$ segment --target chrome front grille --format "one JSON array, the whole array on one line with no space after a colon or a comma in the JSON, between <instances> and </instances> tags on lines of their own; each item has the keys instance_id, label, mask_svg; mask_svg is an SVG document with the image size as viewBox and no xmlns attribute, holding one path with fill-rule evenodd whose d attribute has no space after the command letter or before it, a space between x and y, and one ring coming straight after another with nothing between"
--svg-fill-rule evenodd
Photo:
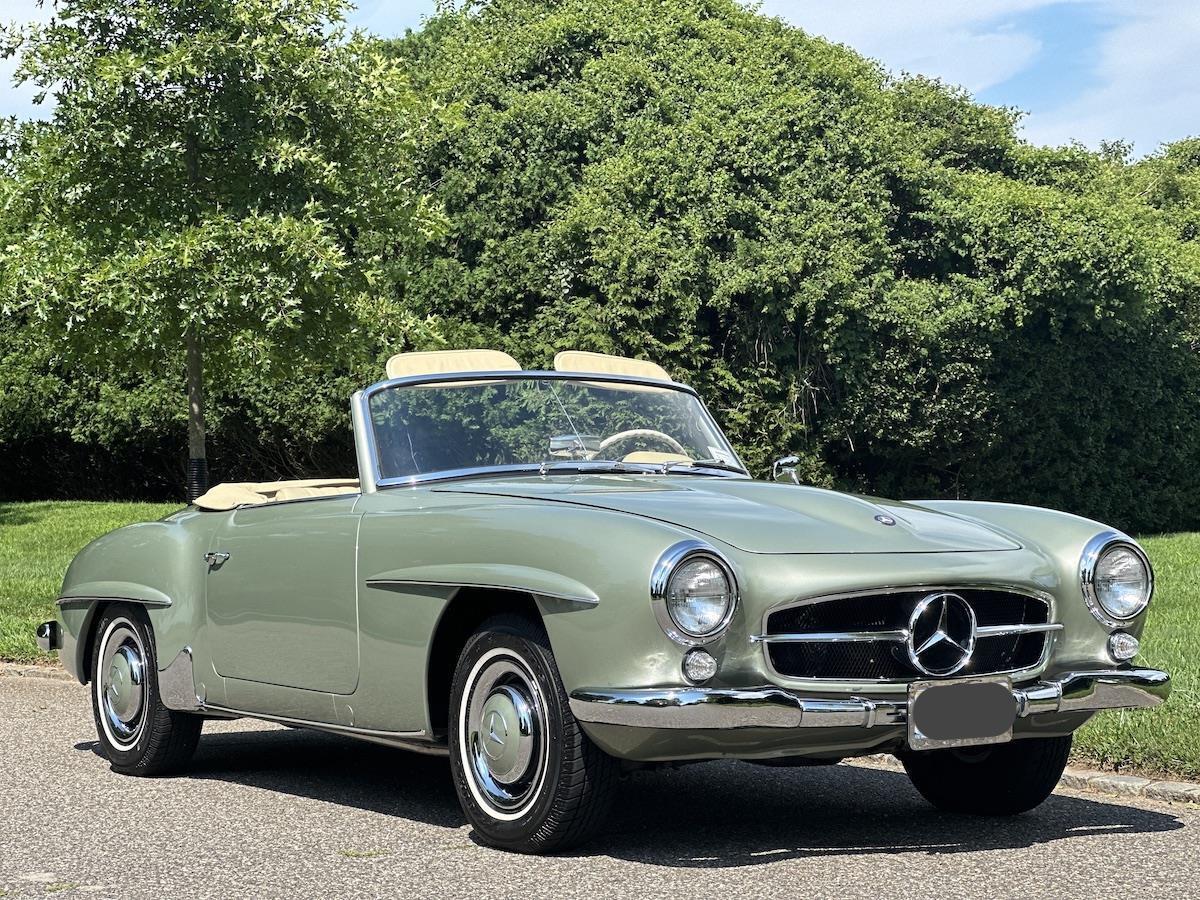
<instances>
[{"instance_id":1,"label":"chrome front grille","mask_svg":"<svg viewBox=\"0 0 1200 900\"><path fill-rule=\"evenodd\" d=\"M771 668L779 675L792 678L847 681L904 682L941 676L945 673L922 670L924 657L914 657L916 642L910 635L915 609L928 598L952 593L970 607L973 629L971 653L965 655L965 662L951 674L957 677L1027 671L1037 668L1045 659L1052 633L1062 627L1050 622L1051 606L1046 597L1003 588L977 587L922 587L871 591L805 600L772 610L767 616L763 633L754 639L763 643Z\"/></svg>"}]
</instances>

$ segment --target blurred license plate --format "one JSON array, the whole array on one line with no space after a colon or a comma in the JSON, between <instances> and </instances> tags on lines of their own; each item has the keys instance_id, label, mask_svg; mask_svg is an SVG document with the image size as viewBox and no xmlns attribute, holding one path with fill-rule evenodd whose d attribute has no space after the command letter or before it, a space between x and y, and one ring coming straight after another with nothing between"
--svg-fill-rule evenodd
<instances>
[{"instance_id":1,"label":"blurred license plate","mask_svg":"<svg viewBox=\"0 0 1200 900\"><path fill-rule=\"evenodd\" d=\"M909 686L908 742L911 749L919 750L1001 743L1010 741L1016 714L1016 703L1011 690L1011 681L1004 676L953 681L915 682Z\"/></svg>"}]
</instances>

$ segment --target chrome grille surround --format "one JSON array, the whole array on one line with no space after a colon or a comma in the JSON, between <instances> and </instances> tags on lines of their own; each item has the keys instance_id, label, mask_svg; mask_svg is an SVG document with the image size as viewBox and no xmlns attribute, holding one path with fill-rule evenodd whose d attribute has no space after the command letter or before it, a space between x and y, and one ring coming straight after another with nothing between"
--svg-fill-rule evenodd
<instances>
[{"instance_id":1,"label":"chrome grille surround","mask_svg":"<svg viewBox=\"0 0 1200 900\"><path fill-rule=\"evenodd\" d=\"M914 669L903 677L868 678L837 675L798 675L779 671L772 658L771 646L789 643L824 644L853 644L871 642L894 642L903 653L909 636L906 627L852 629L797 633L772 633L769 624L772 616L801 607L859 598L886 597L896 599L906 620L909 611L929 595L945 592L992 593L1039 602L1045 613L1040 622L984 625L979 627L978 636L982 638L1006 635L1042 635L1042 648L1036 663L1017 668L973 670L970 676L1009 674L1014 682L1034 677L1046 667L1054 645L1054 634L1063 628L1054 618L1054 600L1050 594L1026 587L1000 583L961 583L956 585L930 584L880 587L792 600L771 607L763 615L760 632L750 637L751 642L762 644L764 660L768 672L780 681L810 683L833 682L850 685L884 686L893 685L902 687L913 681L930 677Z\"/></svg>"}]
</instances>

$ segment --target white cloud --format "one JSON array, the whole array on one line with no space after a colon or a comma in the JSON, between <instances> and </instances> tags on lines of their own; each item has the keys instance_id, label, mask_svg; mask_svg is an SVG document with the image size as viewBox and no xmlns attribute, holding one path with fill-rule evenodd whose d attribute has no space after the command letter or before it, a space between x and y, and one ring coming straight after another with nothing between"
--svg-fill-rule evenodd
<instances>
[{"instance_id":1,"label":"white cloud","mask_svg":"<svg viewBox=\"0 0 1200 900\"><path fill-rule=\"evenodd\" d=\"M1160 0L1135 6L1115 0L1105 0L1105 6L1121 19L1101 37L1095 58L1095 86L1059 108L1033 111L1026 122L1025 135L1034 142L1058 145L1075 139L1095 148L1104 138L1132 141L1139 155L1155 152L1160 144L1200 134L1200 11L1194 0Z\"/></svg>"},{"instance_id":2,"label":"white cloud","mask_svg":"<svg viewBox=\"0 0 1200 900\"><path fill-rule=\"evenodd\" d=\"M1087 86L1067 102L1053 106L1031 103L1023 134L1034 143L1061 144L1075 139L1095 148L1104 139L1132 140L1139 155L1155 151L1160 144L1200 132L1200 5L1194 0L1160 0L1138 3L1122 0L918 0L765 0L764 11L880 60L889 70L920 73L962 85L975 94L1003 83L1026 68L1042 48L1038 36L1011 24L1018 16L1069 3L1086 5L1106 23L1098 35ZM1073 15L1068 8L1058 14Z\"/></svg>"},{"instance_id":3,"label":"white cloud","mask_svg":"<svg viewBox=\"0 0 1200 900\"><path fill-rule=\"evenodd\" d=\"M1055 4L1053 0L973 0L969 2L950 0L862 0L833 3L822 0L766 0L762 7L765 13L777 16L809 32L849 46L883 63L890 71L920 73L966 87L973 94L1002 83L1028 66L1042 47L1037 35L1014 28L1010 20L1015 16Z\"/></svg>"},{"instance_id":4,"label":"white cloud","mask_svg":"<svg viewBox=\"0 0 1200 900\"><path fill-rule=\"evenodd\" d=\"M1197 0L1156 0L1137 4L1126 0L799 0L764 0L762 11L875 58L891 71L919 73L964 86L975 94L997 87L1029 67L1043 49L1042 41L1030 25L1021 25L1021 15L1077 3L1102 13L1109 25L1098 35L1089 87L1056 108L1026 100L1021 104L1031 108L1024 133L1033 142L1056 144L1076 139L1094 147L1103 139L1131 139L1140 153L1152 152L1161 143L1200 133L1200 13ZM398 34L432 12L435 0L361 0L351 22L381 34ZM0 61L0 115L47 115L48 106L33 106L34 89L10 87L15 61ZM0 21L26 21L49 18L52 6L39 6L35 0L0 0Z\"/></svg>"}]
</instances>

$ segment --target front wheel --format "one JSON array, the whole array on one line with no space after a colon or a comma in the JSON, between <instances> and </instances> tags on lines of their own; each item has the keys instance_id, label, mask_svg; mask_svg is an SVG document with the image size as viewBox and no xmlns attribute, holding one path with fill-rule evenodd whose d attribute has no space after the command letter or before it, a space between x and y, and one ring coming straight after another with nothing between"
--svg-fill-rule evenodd
<instances>
[{"instance_id":1,"label":"front wheel","mask_svg":"<svg viewBox=\"0 0 1200 900\"><path fill-rule=\"evenodd\" d=\"M518 852L541 853L561 850L586 840L602 823L609 807L619 765L591 742L574 719L544 631L539 625L517 616L501 616L485 622L463 648L453 679L451 698L450 759L456 790L466 817L482 840L489 845Z\"/></svg>"},{"instance_id":2,"label":"front wheel","mask_svg":"<svg viewBox=\"0 0 1200 900\"><path fill-rule=\"evenodd\" d=\"M1069 735L1063 737L1021 739L1005 744L966 748L908 752L901 759L914 786L933 805L945 811L988 816L1008 816L1023 813L1039 805L1048 798L1059 781L1068 761L1072 739Z\"/></svg>"},{"instance_id":3,"label":"front wheel","mask_svg":"<svg viewBox=\"0 0 1200 900\"><path fill-rule=\"evenodd\" d=\"M182 768L190 759L198 743L203 723L199 716L167 709L160 700L156 652L152 631L142 609L124 604L116 604L103 609L94 635L91 676L94 718L101 748L115 771L125 774L148 776L166 774Z\"/></svg>"}]
</instances>

